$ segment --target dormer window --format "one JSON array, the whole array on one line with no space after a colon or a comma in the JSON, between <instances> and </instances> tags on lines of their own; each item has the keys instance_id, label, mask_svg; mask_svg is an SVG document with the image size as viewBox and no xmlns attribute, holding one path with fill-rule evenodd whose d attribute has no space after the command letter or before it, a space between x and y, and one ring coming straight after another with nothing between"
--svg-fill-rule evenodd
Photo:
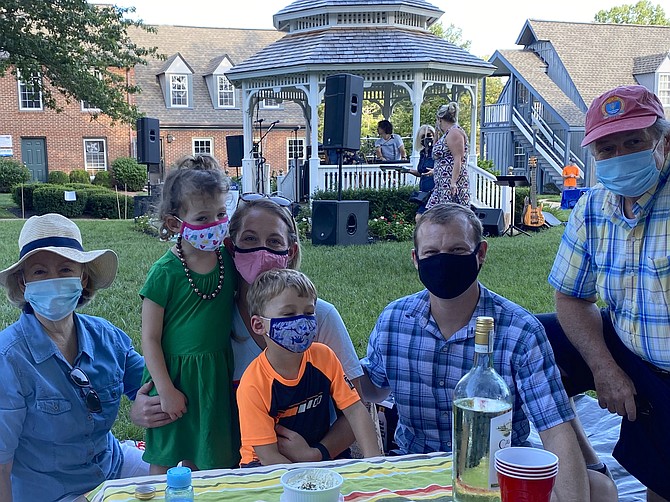
<instances>
[{"instance_id":1,"label":"dormer window","mask_svg":"<svg viewBox=\"0 0 670 502\"><path fill-rule=\"evenodd\" d=\"M658 92L657 94L660 100L664 107L670 107L670 73L660 73L658 76Z\"/></svg>"},{"instance_id":2,"label":"dormer window","mask_svg":"<svg viewBox=\"0 0 670 502\"><path fill-rule=\"evenodd\" d=\"M188 107L188 75L182 74L184 75L170 75L170 99L172 107Z\"/></svg>"},{"instance_id":3,"label":"dormer window","mask_svg":"<svg viewBox=\"0 0 670 502\"><path fill-rule=\"evenodd\" d=\"M260 107L263 109L279 109L280 107L280 100L279 100L275 98L266 98L261 101Z\"/></svg>"},{"instance_id":4,"label":"dormer window","mask_svg":"<svg viewBox=\"0 0 670 502\"><path fill-rule=\"evenodd\" d=\"M217 75L218 104L219 108L235 108L235 89L231 82L223 75Z\"/></svg>"}]
</instances>

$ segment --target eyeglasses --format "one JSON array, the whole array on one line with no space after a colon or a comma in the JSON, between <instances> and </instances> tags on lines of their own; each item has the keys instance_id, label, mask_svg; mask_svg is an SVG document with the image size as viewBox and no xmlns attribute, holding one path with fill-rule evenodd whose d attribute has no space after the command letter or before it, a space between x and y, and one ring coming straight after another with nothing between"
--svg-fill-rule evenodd
<instances>
[{"instance_id":1,"label":"eyeglasses","mask_svg":"<svg viewBox=\"0 0 670 502\"><path fill-rule=\"evenodd\" d=\"M91 386L89 378L83 370L78 367L75 367L70 371L69 376L72 382L84 391L84 398L88 411L92 413L102 413L102 405L98 394Z\"/></svg>"},{"instance_id":2,"label":"eyeglasses","mask_svg":"<svg viewBox=\"0 0 670 502\"><path fill-rule=\"evenodd\" d=\"M285 207L290 207L294 202L285 197L276 195L270 195L252 192L248 192L250 193L245 193L240 196L240 200L247 202L252 202L264 199L268 199L273 202L280 206Z\"/></svg>"}]
</instances>

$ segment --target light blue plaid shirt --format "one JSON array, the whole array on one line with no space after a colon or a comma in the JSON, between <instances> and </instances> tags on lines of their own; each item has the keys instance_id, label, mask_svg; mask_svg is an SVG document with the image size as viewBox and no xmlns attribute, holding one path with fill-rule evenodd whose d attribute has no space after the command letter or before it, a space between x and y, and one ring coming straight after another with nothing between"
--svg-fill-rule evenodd
<instances>
[{"instance_id":1,"label":"light blue plaid shirt","mask_svg":"<svg viewBox=\"0 0 670 502\"><path fill-rule=\"evenodd\" d=\"M491 316L495 319L494 367L509 385L514 401L512 445L524 444L529 434L528 416L538 430L542 431L568 421L575 417L562 384L551 349L542 326L535 317L516 304L488 290L480 284L480 299L469 323L448 339L444 338L430 313L429 295L426 290L394 301L382 312L370 336L366 357L361 361L372 382L379 388L391 388L398 408L399 421L396 433L396 442L403 453L423 453L452 450L452 407L453 389L462 376L471 369L474 359L474 329L477 316Z\"/></svg>"},{"instance_id":2,"label":"light blue plaid shirt","mask_svg":"<svg viewBox=\"0 0 670 502\"><path fill-rule=\"evenodd\" d=\"M622 199L599 184L582 197L572 211L548 280L552 286L565 295L586 299L597 293L608 306L613 324L620 339L633 353L663 369L670 370L670 186L667 182L670 171L670 159L661 172L659 183L641 197L632 207L637 220L633 226L623 218Z\"/></svg>"}]
</instances>

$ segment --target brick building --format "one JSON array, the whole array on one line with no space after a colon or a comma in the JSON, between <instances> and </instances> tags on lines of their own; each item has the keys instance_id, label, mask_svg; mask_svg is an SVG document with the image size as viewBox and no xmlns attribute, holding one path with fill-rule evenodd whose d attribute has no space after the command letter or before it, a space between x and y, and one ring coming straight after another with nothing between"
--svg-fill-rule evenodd
<instances>
[{"instance_id":1,"label":"brick building","mask_svg":"<svg viewBox=\"0 0 670 502\"><path fill-rule=\"evenodd\" d=\"M211 153L226 167L228 162L225 136L242 134L241 91L232 87L223 73L284 35L274 30L256 30L167 26L156 26L156 34L134 29L130 35L136 43L149 47L156 46L166 60L154 59L133 69L124 70L129 82L139 85L143 92L131 97L145 116L159 119L162 163L167 167L184 154ZM9 72L0 81L0 154L18 159L26 164L37 181L47 181L49 171L58 170L68 172L74 169L86 169L93 177L98 170L107 170L117 157L136 155L136 133L133 126L118 123L114 124L104 115L93 118L97 111L83 102L66 103L64 97L58 100L63 112L46 109L40 97L34 94L29 84L18 82ZM265 138L262 144L263 155L273 172L286 172L290 157L304 152L293 147L304 144L294 131L301 122L301 114L298 105L267 100L259 104L254 119L264 119L254 137L257 142L273 120L281 120ZM232 167L228 172L233 176L239 173Z\"/></svg>"}]
</instances>

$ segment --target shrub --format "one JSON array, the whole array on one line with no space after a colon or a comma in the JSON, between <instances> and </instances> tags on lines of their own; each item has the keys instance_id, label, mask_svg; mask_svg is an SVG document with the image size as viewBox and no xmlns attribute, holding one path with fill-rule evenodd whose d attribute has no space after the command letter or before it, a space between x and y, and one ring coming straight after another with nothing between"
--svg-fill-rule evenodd
<instances>
[{"instance_id":1,"label":"shrub","mask_svg":"<svg viewBox=\"0 0 670 502\"><path fill-rule=\"evenodd\" d=\"M68 174L62 171L55 170L49 172L48 182L52 184L67 184L70 180Z\"/></svg>"},{"instance_id":2,"label":"shrub","mask_svg":"<svg viewBox=\"0 0 670 502\"><path fill-rule=\"evenodd\" d=\"M368 233L375 238L385 240L405 241L413 239L414 224L406 221L396 215L389 218L381 217L371 219L368 223Z\"/></svg>"},{"instance_id":3,"label":"shrub","mask_svg":"<svg viewBox=\"0 0 670 502\"><path fill-rule=\"evenodd\" d=\"M143 215L135 218L134 230L156 237L160 237L158 228L160 222L152 219L149 215Z\"/></svg>"},{"instance_id":4,"label":"shrub","mask_svg":"<svg viewBox=\"0 0 670 502\"><path fill-rule=\"evenodd\" d=\"M95 218L119 219L119 211L122 218L133 218L134 212L134 198L123 195L116 195L118 194L107 190L107 192L89 193L86 206L86 212Z\"/></svg>"},{"instance_id":5,"label":"shrub","mask_svg":"<svg viewBox=\"0 0 670 502\"><path fill-rule=\"evenodd\" d=\"M118 188L130 191L141 191L145 186L147 182L147 167L138 163L134 158L126 157L118 157L112 164L112 175L115 183Z\"/></svg>"},{"instance_id":6,"label":"shrub","mask_svg":"<svg viewBox=\"0 0 670 502\"><path fill-rule=\"evenodd\" d=\"M34 209L33 202L33 192L36 187L44 186L43 183L34 182L36 183L31 183L15 185L12 190L12 200L20 209L22 206L22 197L23 199L23 208L27 211L31 211Z\"/></svg>"},{"instance_id":7,"label":"shrub","mask_svg":"<svg viewBox=\"0 0 670 502\"><path fill-rule=\"evenodd\" d=\"M75 169L69 173L69 180L71 183L90 184L90 177L89 173L85 170L79 169Z\"/></svg>"},{"instance_id":8,"label":"shrub","mask_svg":"<svg viewBox=\"0 0 670 502\"><path fill-rule=\"evenodd\" d=\"M113 184L111 173L108 171L100 171L96 173L95 177L92 182L93 186L94 185L102 186L108 188L112 188Z\"/></svg>"},{"instance_id":9,"label":"shrub","mask_svg":"<svg viewBox=\"0 0 670 502\"><path fill-rule=\"evenodd\" d=\"M417 208L416 204L409 202L409 197L416 187L412 186L405 186L400 188L384 189L348 189L342 191L342 200L369 200L369 218L373 219L382 216L388 219L393 218L395 214L404 221L414 221L415 214ZM314 193L313 199L337 200L337 191L325 191L319 190Z\"/></svg>"},{"instance_id":10,"label":"shrub","mask_svg":"<svg viewBox=\"0 0 670 502\"><path fill-rule=\"evenodd\" d=\"M301 207L299 212L295 219L297 224L297 228L300 239L304 241L311 239L311 225L312 221L311 216L311 210L309 205L305 205Z\"/></svg>"},{"instance_id":11,"label":"shrub","mask_svg":"<svg viewBox=\"0 0 670 502\"><path fill-rule=\"evenodd\" d=\"M84 212L86 206L88 195L85 190L76 190L76 201L65 201L64 196L64 192L72 189L64 185L41 184L33 190L33 206L35 211L40 215L51 213L57 213L70 218L81 216Z\"/></svg>"},{"instance_id":12,"label":"shrub","mask_svg":"<svg viewBox=\"0 0 670 502\"><path fill-rule=\"evenodd\" d=\"M10 193L15 185L27 182L31 180L31 173L20 161L9 158L0 158L0 192L5 193Z\"/></svg>"}]
</instances>

